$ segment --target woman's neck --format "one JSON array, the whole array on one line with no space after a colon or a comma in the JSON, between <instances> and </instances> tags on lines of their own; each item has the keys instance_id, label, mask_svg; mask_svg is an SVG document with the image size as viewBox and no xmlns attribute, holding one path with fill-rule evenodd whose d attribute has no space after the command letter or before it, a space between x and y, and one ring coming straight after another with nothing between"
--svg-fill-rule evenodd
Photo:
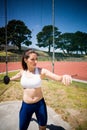
<instances>
[{"instance_id":1,"label":"woman's neck","mask_svg":"<svg viewBox=\"0 0 87 130\"><path fill-rule=\"evenodd\" d=\"M28 68L28 71L34 73L35 72L35 68Z\"/></svg>"}]
</instances>

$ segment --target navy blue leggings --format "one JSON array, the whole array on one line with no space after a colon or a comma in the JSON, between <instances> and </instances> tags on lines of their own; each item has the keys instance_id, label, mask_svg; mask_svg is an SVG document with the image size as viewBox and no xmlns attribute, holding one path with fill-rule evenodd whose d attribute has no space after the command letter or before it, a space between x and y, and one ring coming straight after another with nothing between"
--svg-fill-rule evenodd
<instances>
[{"instance_id":1,"label":"navy blue leggings","mask_svg":"<svg viewBox=\"0 0 87 130\"><path fill-rule=\"evenodd\" d=\"M47 122L47 110L46 105L44 99L41 99L39 102L31 104L25 103L23 100L19 115L19 129L22 130L27 130L28 127L30 123L32 116L33 113L37 114L36 115L37 121L40 127L41 126L46 126Z\"/></svg>"}]
</instances>

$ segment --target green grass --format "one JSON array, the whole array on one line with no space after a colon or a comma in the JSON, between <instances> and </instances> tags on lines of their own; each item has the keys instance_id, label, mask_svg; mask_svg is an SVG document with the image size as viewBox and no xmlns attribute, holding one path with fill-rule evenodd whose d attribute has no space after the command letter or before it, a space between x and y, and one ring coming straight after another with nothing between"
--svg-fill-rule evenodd
<instances>
[{"instance_id":1,"label":"green grass","mask_svg":"<svg viewBox=\"0 0 87 130\"><path fill-rule=\"evenodd\" d=\"M8 56L13 56L18 55L16 53L8 52L7 53ZM0 56L6 56L6 52L4 51L0 51Z\"/></svg>"},{"instance_id":2,"label":"green grass","mask_svg":"<svg viewBox=\"0 0 87 130\"><path fill-rule=\"evenodd\" d=\"M86 130L87 128L87 84L85 83L75 82L73 81L71 85L67 86L65 86L59 82L58 82L51 80L45 79L44 81L43 79L42 89L45 100L47 105L51 107L59 114L61 114L62 118L68 122L70 123L73 128L73 130ZM21 86L19 81L17 82L13 81L6 85L2 82L0 84L0 102L6 101L17 100L22 100L23 90ZM8 74L10 77L16 74L19 71L14 71L16 72L11 72ZM0 80L3 80L3 78L5 74L1 74L0 76Z\"/></svg>"},{"instance_id":3,"label":"green grass","mask_svg":"<svg viewBox=\"0 0 87 130\"><path fill-rule=\"evenodd\" d=\"M54 99L55 101L56 102L57 102L57 98L60 102L58 104L60 107L65 108L69 107L70 108L81 109L79 108L86 109L87 107L87 101L86 103L87 99L87 84L85 83L74 82L69 86L65 86L60 83L58 83L54 81L49 80L51 81L46 82L48 81L44 81L44 86L47 86L43 88L47 90L44 92L45 96L51 95L49 97L49 103L51 103L51 105L55 106L57 104L54 104ZM53 100L53 102L51 101L51 97ZM47 99L48 101L48 96ZM48 93L50 94L47 94ZM53 96L53 99L52 97ZM56 107L55 108L56 110Z\"/></svg>"},{"instance_id":4,"label":"green grass","mask_svg":"<svg viewBox=\"0 0 87 130\"><path fill-rule=\"evenodd\" d=\"M85 130L87 129L87 84L84 83L74 82L69 86L65 86L60 83L54 82L56 81L49 80L45 81L44 79L43 84L43 91L44 95L47 105L52 107L57 113L62 115L62 118L70 123L73 127L73 129L78 130ZM84 129L85 127L86 129Z\"/></svg>"}]
</instances>

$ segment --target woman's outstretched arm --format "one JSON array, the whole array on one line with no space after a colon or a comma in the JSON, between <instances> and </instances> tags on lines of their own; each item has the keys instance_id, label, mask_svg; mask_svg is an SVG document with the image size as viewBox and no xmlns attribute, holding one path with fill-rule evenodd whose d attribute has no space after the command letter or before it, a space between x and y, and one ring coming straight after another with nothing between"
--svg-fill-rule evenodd
<instances>
[{"instance_id":1,"label":"woman's outstretched arm","mask_svg":"<svg viewBox=\"0 0 87 130\"><path fill-rule=\"evenodd\" d=\"M69 75L58 75L54 73L53 73L50 71L46 69L42 69L41 73L42 77L46 77L56 81L60 81L65 85L70 85L68 84L72 83L72 77Z\"/></svg>"}]
</instances>

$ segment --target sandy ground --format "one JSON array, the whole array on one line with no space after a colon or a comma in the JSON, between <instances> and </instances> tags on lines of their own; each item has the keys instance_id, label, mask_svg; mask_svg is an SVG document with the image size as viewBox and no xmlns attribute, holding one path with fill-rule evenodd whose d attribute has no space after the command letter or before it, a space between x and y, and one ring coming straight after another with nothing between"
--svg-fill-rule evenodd
<instances>
[{"instance_id":1,"label":"sandy ground","mask_svg":"<svg viewBox=\"0 0 87 130\"><path fill-rule=\"evenodd\" d=\"M8 102L0 103L0 130L18 130L19 128L19 120L18 115L19 117L19 112L21 105L21 101L10 101ZM57 114L49 107L47 107L48 115L48 121L46 130L71 130L71 126L61 118L61 116ZM30 125L28 129L29 130L38 130L38 126L37 121L35 115L33 115L32 118Z\"/></svg>"}]
</instances>

